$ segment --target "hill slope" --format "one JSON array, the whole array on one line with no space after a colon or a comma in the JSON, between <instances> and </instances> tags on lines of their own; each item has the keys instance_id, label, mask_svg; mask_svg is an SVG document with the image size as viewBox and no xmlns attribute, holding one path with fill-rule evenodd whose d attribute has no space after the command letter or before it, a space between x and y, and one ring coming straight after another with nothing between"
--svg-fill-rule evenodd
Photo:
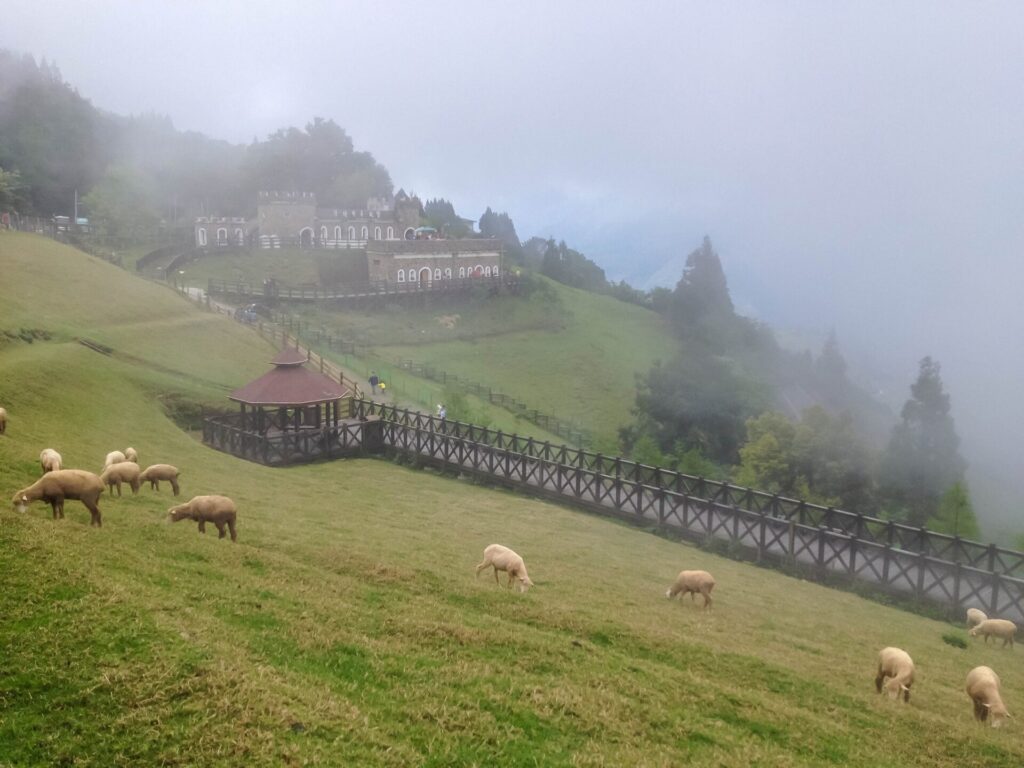
<instances>
[{"instance_id":1,"label":"hill slope","mask_svg":"<svg viewBox=\"0 0 1024 768\"><path fill-rule=\"evenodd\" d=\"M987 662L1001 674L1010 711L1022 700L1024 672L1011 653L973 642L963 651L941 642L949 626L664 540L604 519L377 460L353 460L274 470L208 450L175 427L159 407L165 392L211 401L264 368L268 350L254 335L225 319L198 312L169 292L77 252L35 238L0 235L0 298L5 326L47 327L56 340L0 345L0 402L12 413L8 433L0 438L0 486L9 494L36 478L39 449L58 447L69 466L98 468L106 451L133 444L144 462L169 461L183 467L183 493L222 492L234 496L241 509L238 544L198 535L191 523L166 524L167 491L102 501L104 527L90 530L83 507L69 501L66 520L54 522L39 504L23 516L0 510L0 761L11 764L178 765L524 765L1019 766L1024 750L1014 727L1001 732L976 727L961 682L970 667ZM910 706L897 706L873 693L876 649L898 644L914 655L920 673ZM472 572L485 544L508 543L524 555L537 586L526 596L512 595ZM665 601L662 591L681 567L708 568L718 579L713 613ZM85 334L134 355L106 357L65 339Z\"/></svg>"}]
</instances>

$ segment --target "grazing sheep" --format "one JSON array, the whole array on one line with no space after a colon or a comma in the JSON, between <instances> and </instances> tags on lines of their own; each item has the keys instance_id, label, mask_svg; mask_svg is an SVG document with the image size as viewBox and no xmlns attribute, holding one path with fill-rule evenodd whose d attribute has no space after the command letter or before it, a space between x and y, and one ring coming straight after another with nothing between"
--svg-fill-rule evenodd
<instances>
[{"instance_id":1,"label":"grazing sheep","mask_svg":"<svg viewBox=\"0 0 1024 768\"><path fill-rule=\"evenodd\" d=\"M6 430L7 420L7 410L0 406L0 434L4 434Z\"/></svg>"},{"instance_id":2,"label":"grazing sheep","mask_svg":"<svg viewBox=\"0 0 1024 768\"><path fill-rule=\"evenodd\" d=\"M988 618L984 612L975 608L969 608L966 613L967 627L969 629L979 624Z\"/></svg>"},{"instance_id":3,"label":"grazing sheep","mask_svg":"<svg viewBox=\"0 0 1024 768\"><path fill-rule=\"evenodd\" d=\"M194 497L187 503L171 507L168 511L171 522L176 522L186 519L198 521L198 529L200 533L205 533L205 524L209 522L215 525L219 532L219 538L225 538L225 524L230 532L231 540L236 542L236 527L237 511L234 502L228 497L217 495L203 495Z\"/></svg>"},{"instance_id":4,"label":"grazing sheep","mask_svg":"<svg viewBox=\"0 0 1024 768\"><path fill-rule=\"evenodd\" d=\"M680 594L691 593L691 601L695 602L696 593L701 593L704 599L703 610L710 609L712 601L710 594L715 585L715 580L708 571L698 570L684 570L679 573L674 583L666 592L666 597L671 599Z\"/></svg>"},{"instance_id":5,"label":"grazing sheep","mask_svg":"<svg viewBox=\"0 0 1024 768\"><path fill-rule=\"evenodd\" d=\"M91 524L101 528L101 515L97 500L104 489L104 484L98 476L90 472L72 469L49 472L30 486L17 492L12 498L12 504L17 512L25 512L29 503L39 500L43 500L51 505L54 519L64 517L63 507L65 499L80 500L91 513Z\"/></svg>"},{"instance_id":6,"label":"grazing sheep","mask_svg":"<svg viewBox=\"0 0 1024 768\"><path fill-rule=\"evenodd\" d=\"M125 461L132 462L138 464L138 458L137 451L133 447L129 447L124 450Z\"/></svg>"},{"instance_id":7,"label":"grazing sheep","mask_svg":"<svg viewBox=\"0 0 1024 768\"><path fill-rule=\"evenodd\" d=\"M120 451L112 451L106 455L105 461L102 469L105 470L113 464L126 462L126 458L124 453Z\"/></svg>"},{"instance_id":8,"label":"grazing sheep","mask_svg":"<svg viewBox=\"0 0 1024 768\"><path fill-rule=\"evenodd\" d=\"M984 723L990 714L992 727L997 728L1002 726L1006 718L1011 717L1002 701L1000 693L1000 679L992 669L986 666L977 666L967 674L965 689L968 695L972 699L975 719Z\"/></svg>"},{"instance_id":9,"label":"grazing sheep","mask_svg":"<svg viewBox=\"0 0 1024 768\"><path fill-rule=\"evenodd\" d=\"M517 590L524 594L533 583L528 576L526 567L522 557L512 550L499 544L493 544L486 547L484 551L484 560L476 566L476 573L479 577L480 572L488 567L493 567L496 583L500 585L498 571L505 571L508 575L507 587L511 588L513 582L518 581Z\"/></svg>"},{"instance_id":10,"label":"grazing sheep","mask_svg":"<svg viewBox=\"0 0 1024 768\"><path fill-rule=\"evenodd\" d=\"M40 462L43 474L62 469L62 457L58 452L50 448L46 448L40 454Z\"/></svg>"},{"instance_id":11,"label":"grazing sheep","mask_svg":"<svg viewBox=\"0 0 1024 768\"><path fill-rule=\"evenodd\" d=\"M990 635L1003 639L1003 647L1009 644L1012 648L1017 627L1014 623L1008 620L998 619L986 619L978 624L969 631L969 635L973 637L980 635L984 636L987 644Z\"/></svg>"},{"instance_id":12,"label":"grazing sheep","mask_svg":"<svg viewBox=\"0 0 1024 768\"><path fill-rule=\"evenodd\" d=\"M910 655L901 649L893 647L885 647L878 654L878 669L875 682L877 692L881 693L884 687L890 699L897 700L902 697L904 702L909 702L910 696L910 687L913 683L915 667Z\"/></svg>"},{"instance_id":13,"label":"grazing sheep","mask_svg":"<svg viewBox=\"0 0 1024 768\"><path fill-rule=\"evenodd\" d=\"M152 490L159 490L159 483L161 480L170 482L174 496L178 496L180 490L178 482L179 471L176 467L166 464L156 464L148 467L142 471L139 478L141 482L149 482Z\"/></svg>"},{"instance_id":14,"label":"grazing sheep","mask_svg":"<svg viewBox=\"0 0 1024 768\"><path fill-rule=\"evenodd\" d=\"M111 497L116 486L118 498L122 495L121 490L122 483L129 483L133 495L138 493L140 486L140 471L138 465L132 462L125 461L110 465L103 471L99 478L110 488Z\"/></svg>"}]
</instances>

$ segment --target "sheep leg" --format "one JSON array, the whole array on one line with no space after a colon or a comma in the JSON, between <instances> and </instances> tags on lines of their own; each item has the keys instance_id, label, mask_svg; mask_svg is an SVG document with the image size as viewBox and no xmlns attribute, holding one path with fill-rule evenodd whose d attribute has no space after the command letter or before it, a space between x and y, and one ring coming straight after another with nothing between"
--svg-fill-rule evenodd
<instances>
[{"instance_id":1,"label":"sheep leg","mask_svg":"<svg viewBox=\"0 0 1024 768\"><path fill-rule=\"evenodd\" d=\"M58 497L52 497L50 500L52 511L53 518L54 520L58 519L59 515L59 508L61 504L61 499Z\"/></svg>"},{"instance_id":2,"label":"sheep leg","mask_svg":"<svg viewBox=\"0 0 1024 768\"><path fill-rule=\"evenodd\" d=\"M233 542L237 540L236 531L236 525L234 520L229 520L227 523L228 528L230 533L230 537Z\"/></svg>"},{"instance_id":3,"label":"sheep leg","mask_svg":"<svg viewBox=\"0 0 1024 768\"><path fill-rule=\"evenodd\" d=\"M140 487L140 482L134 479L131 484L132 495L137 495L139 491Z\"/></svg>"},{"instance_id":4,"label":"sheep leg","mask_svg":"<svg viewBox=\"0 0 1024 768\"><path fill-rule=\"evenodd\" d=\"M159 485L157 480L150 480L151 490L159 490Z\"/></svg>"},{"instance_id":5,"label":"sheep leg","mask_svg":"<svg viewBox=\"0 0 1024 768\"><path fill-rule=\"evenodd\" d=\"M881 669L877 673L875 680L876 692L880 694L882 691L885 676Z\"/></svg>"},{"instance_id":6,"label":"sheep leg","mask_svg":"<svg viewBox=\"0 0 1024 768\"><path fill-rule=\"evenodd\" d=\"M704 599L703 610L709 610L711 606L712 601L710 593L705 592L701 592Z\"/></svg>"},{"instance_id":7,"label":"sheep leg","mask_svg":"<svg viewBox=\"0 0 1024 768\"><path fill-rule=\"evenodd\" d=\"M225 526L223 522L218 521L214 523L217 529L219 534L218 538L222 539L226 536L225 530Z\"/></svg>"},{"instance_id":8,"label":"sheep leg","mask_svg":"<svg viewBox=\"0 0 1024 768\"><path fill-rule=\"evenodd\" d=\"M205 526L205 520L199 520L198 523L198 529L200 533L205 534L206 531Z\"/></svg>"},{"instance_id":9,"label":"sheep leg","mask_svg":"<svg viewBox=\"0 0 1024 768\"><path fill-rule=\"evenodd\" d=\"M487 560L486 560L476 566L476 576L479 577L480 572L484 569L491 565Z\"/></svg>"},{"instance_id":10,"label":"sheep leg","mask_svg":"<svg viewBox=\"0 0 1024 768\"><path fill-rule=\"evenodd\" d=\"M178 482L176 478L172 478L170 481L172 488L174 497L179 495L179 486Z\"/></svg>"}]
</instances>

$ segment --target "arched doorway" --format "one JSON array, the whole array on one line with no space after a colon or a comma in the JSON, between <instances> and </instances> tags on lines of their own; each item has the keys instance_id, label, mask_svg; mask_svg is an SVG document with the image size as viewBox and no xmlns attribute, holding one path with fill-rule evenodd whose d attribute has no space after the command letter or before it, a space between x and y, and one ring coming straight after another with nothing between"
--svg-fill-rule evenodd
<instances>
[{"instance_id":1,"label":"arched doorway","mask_svg":"<svg viewBox=\"0 0 1024 768\"><path fill-rule=\"evenodd\" d=\"M313 229L308 227L301 230L299 234L300 246L305 247L312 247L313 243Z\"/></svg>"},{"instance_id":2,"label":"arched doorway","mask_svg":"<svg viewBox=\"0 0 1024 768\"><path fill-rule=\"evenodd\" d=\"M404 235L405 240L415 240L415 230L412 228L406 228Z\"/></svg>"},{"instance_id":3,"label":"arched doorway","mask_svg":"<svg viewBox=\"0 0 1024 768\"><path fill-rule=\"evenodd\" d=\"M428 285L431 283L432 277L431 269L428 267L424 267L419 270L419 280L422 285Z\"/></svg>"}]
</instances>

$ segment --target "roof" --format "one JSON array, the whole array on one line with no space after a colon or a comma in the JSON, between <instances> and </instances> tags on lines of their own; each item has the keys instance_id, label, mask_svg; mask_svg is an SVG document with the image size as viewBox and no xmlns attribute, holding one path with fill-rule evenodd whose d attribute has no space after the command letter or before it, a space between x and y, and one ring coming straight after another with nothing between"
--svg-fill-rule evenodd
<instances>
[{"instance_id":1,"label":"roof","mask_svg":"<svg viewBox=\"0 0 1024 768\"><path fill-rule=\"evenodd\" d=\"M271 363L276 366L287 365L301 365L308 361L308 355L301 353L298 349L291 347L286 347L279 352L273 359Z\"/></svg>"},{"instance_id":2,"label":"roof","mask_svg":"<svg viewBox=\"0 0 1024 768\"><path fill-rule=\"evenodd\" d=\"M257 379L230 393L229 399L252 406L301 406L337 400L351 394L349 390L330 377L305 367L305 356L293 349L285 349L275 359L275 368ZM295 362L296 355L302 358Z\"/></svg>"},{"instance_id":3,"label":"roof","mask_svg":"<svg viewBox=\"0 0 1024 768\"><path fill-rule=\"evenodd\" d=\"M422 255L427 256L435 254L472 253L500 255L502 244L500 240L494 239L470 238L465 239L405 240L391 240L369 241L366 246L366 250L369 255Z\"/></svg>"}]
</instances>

